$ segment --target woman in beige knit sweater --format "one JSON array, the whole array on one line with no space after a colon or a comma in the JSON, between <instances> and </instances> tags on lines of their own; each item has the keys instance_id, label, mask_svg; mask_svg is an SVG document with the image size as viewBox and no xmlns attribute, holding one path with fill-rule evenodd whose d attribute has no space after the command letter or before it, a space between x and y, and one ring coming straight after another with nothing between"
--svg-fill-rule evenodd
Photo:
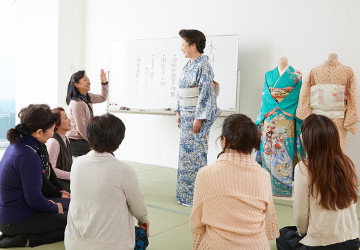
<instances>
[{"instance_id":1,"label":"woman in beige knit sweater","mask_svg":"<svg viewBox=\"0 0 360 250\"><path fill-rule=\"evenodd\" d=\"M193 208L191 216L191 222L193 241L193 249L236 249L257 250L270 249L268 240L276 238L279 234L275 211L272 198L270 178L269 173L258 165L251 155L252 149L259 149L260 139L256 125L247 116L240 114L234 114L225 119L222 130L221 143L223 150L214 164L205 167L200 170L197 176L195 187Z\"/></svg>"}]
</instances>

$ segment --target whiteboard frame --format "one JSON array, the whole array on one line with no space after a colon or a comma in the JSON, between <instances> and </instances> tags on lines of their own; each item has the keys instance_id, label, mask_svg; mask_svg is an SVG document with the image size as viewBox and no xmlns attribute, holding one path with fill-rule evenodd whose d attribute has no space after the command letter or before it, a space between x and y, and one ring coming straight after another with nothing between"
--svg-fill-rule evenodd
<instances>
[{"instance_id":1,"label":"whiteboard frame","mask_svg":"<svg viewBox=\"0 0 360 250\"><path fill-rule=\"evenodd\" d=\"M175 116L175 113L173 109L171 110L166 110L146 109L138 109L122 110L110 108L109 108L105 111L112 113L118 113L137 114L158 115L171 116ZM219 117L226 117L239 112L232 111L228 111L224 110L220 113Z\"/></svg>"},{"instance_id":2,"label":"whiteboard frame","mask_svg":"<svg viewBox=\"0 0 360 250\"><path fill-rule=\"evenodd\" d=\"M138 114L157 115L172 116L176 115L174 109L169 110L153 109L138 109L120 110L120 107L116 107L116 108L112 106L110 108L108 104L108 108L106 110L107 112L116 113ZM236 104L235 111L221 110L219 117L227 117L231 115L236 113L240 113L240 85L241 79L240 81L241 72L239 69L237 72L237 76L236 97Z\"/></svg>"}]
</instances>

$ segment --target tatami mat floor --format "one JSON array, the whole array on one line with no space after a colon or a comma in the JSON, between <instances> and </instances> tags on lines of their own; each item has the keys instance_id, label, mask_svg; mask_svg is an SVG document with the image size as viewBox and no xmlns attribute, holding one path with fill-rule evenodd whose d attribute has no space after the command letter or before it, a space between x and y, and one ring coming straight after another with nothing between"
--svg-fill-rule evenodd
<instances>
[{"instance_id":1,"label":"tatami mat floor","mask_svg":"<svg viewBox=\"0 0 360 250\"><path fill-rule=\"evenodd\" d=\"M140 182L141 188L146 200L148 209L150 225L150 246L146 249L153 250L183 250L192 249L192 244L190 226L190 220L191 208L185 207L178 204L175 197L176 181L177 170L174 169L138 163L128 162L135 170L138 176ZM280 199L274 199L279 227L294 225L292 205L292 201ZM39 250L64 250L64 245L62 241L54 244L45 245L33 248ZM270 241L271 249L273 250L277 249L274 241ZM358 216L360 211L358 205ZM20 248L11 248L15 250Z\"/></svg>"}]
</instances>

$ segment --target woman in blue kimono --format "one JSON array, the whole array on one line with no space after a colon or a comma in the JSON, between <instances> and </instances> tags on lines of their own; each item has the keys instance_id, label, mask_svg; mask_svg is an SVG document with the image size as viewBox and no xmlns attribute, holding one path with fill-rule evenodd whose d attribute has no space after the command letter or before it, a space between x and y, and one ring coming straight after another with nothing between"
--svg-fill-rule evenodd
<instances>
[{"instance_id":1,"label":"woman in blue kimono","mask_svg":"<svg viewBox=\"0 0 360 250\"><path fill-rule=\"evenodd\" d=\"M176 194L177 201L185 206L192 206L193 202L193 194L195 181L198 170L207 164L208 139L211 126L220 113L220 111L217 107L214 85L213 81L214 75L212 68L209 62L208 56L202 55L206 42L205 34L197 30L180 30L179 35L183 40L182 47L185 57L190 59L184 67L180 78L176 112L177 122L180 129L180 136L179 157Z\"/></svg>"},{"instance_id":2,"label":"woman in blue kimono","mask_svg":"<svg viewBox=\"0 0 360 250\"><path fill-rule=\"evenodd\" d=\"M302 76L300 72L287 65L287 58L281 58L279 66L273 70L266 73L264 87L262 95L262 102L261 109L256 121L261 134L262 141L260 149L257 153L256 158L259 164L270 172L272 184L272 192L274 196L282 196L287 197L292 196L292 185L294 169L295 165L304 158L304 152L300 138L300 134L301 120L295 116L298 104L299 94L302 83Z\"/></svg>"}]
</instances>

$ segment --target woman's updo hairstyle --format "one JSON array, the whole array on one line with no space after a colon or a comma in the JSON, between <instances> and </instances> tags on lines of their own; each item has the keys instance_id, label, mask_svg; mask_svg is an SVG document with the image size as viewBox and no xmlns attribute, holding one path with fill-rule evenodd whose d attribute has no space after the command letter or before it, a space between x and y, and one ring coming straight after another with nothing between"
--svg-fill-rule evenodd
<instances>
[{"instance_id":1,"label":"woman's updo hairstyle","mask_svg":"<svg viewBox=\"0 0 360 250\"><path fill-rule=\"evenodd\" d=\"M226 137L226 144L222 153L227 149L231 149L246 154L252 154L253 149L258 150L260 149L261 138L256 125L250 118L245 115L241 114L233 114L225 119L223 125L221 138Z\"/></svg>"},{"instance_id":2,"label":"woman's updo hairstyle","mask_svg":"<svg viewBox=\"0 0 360 250\"><path fill-rule=\"evenodd\" d=\"M206 44L206 38L204 34L200 31L191 29L185 30L187 29L183 29L179 31L179 33L180 37L186 41L189 45L195 44L197 49L199 53L203 54Z\"/></svg>"},{"instance_id":3,"label":"woman's updo hairstyle","mask_svg":"<svg viewBox=\"0 0 360 250\"><path fill-rule=\"evenodd\" d=\"M27 107L21 109L18 115L20 119L20 123L13 128L9 129L7 133L7 138L11 144L18 143L21 137L27 135L31 134L41 128L44 132L55 124L56 118L54 114L52 114L50 107L46 104L31 104Z\"/></svg>"},{"instance_id":4,"label":"woman's updo hairstyle","mask_svg":"<svg viewBox=\"0 0 360 250\"><path fill-rule=\"evenodd\" d=\"M56 119L55 122L55 126L54 131L56 132L61 125L61 112L65 112L65 111L62 107L59 107L52 109L52 113L53 113Z\"/></svg>"}]
</instances>

